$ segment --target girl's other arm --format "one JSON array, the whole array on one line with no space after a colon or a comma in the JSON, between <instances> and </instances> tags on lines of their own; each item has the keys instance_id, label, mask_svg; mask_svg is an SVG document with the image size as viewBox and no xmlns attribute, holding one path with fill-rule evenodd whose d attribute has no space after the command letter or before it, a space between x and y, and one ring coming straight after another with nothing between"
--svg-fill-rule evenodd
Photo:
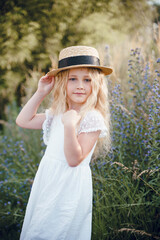
<instances>
[{"instance_id":1,"label":"girl's other arm","mask_svg":"<svg viewBox=\"0 0 160 240\"><path fill-rule=\"evenodd\" d=\"M76 112L77 111L71 110L64 114L62 120L64 124L64 152L68 163L71 167L75 167L79 165L87 156L92 149L98 138L100 134L100 130L95 132L85 133L81 133L77 138L75 131L75 127L80 118Z\"/></svg>"},{"instance_id":2,"label":"girl's other arm","mask_svg":"<svg viewBox=\"0 0 160 240\"><path fill-rule=\"evenodd\" d=\"M53 88L54 84L54 78L52 77L44 76L39 80L38 87L37 91L34 94L26 104L21 111L17 117L16 122L17 125L24 128L35 129L41 129L42 127L42 125L45 119L45 114L37 114L37 111L39 106L45 97L47 95L48 95Z\"/></svg>"}]
</instances>

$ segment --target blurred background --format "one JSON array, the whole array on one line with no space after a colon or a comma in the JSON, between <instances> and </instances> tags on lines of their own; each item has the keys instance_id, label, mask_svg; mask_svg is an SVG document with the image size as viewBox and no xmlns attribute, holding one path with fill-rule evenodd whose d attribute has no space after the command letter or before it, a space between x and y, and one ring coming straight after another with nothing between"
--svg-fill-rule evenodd
<instances>
[{"instance_id":1,"label":"blurred background","mask_svg":"<svg viewBox=\"0 0 160 240\"><path fill-rule=\"evenodd\" d=\"M155 57L158 56L160 49L160 27L159 23L160 15L160 8L159 1L135 0L77 0L73 1L67 0L29 0L25 1L19 0L1 0L0 3L0 89L0 119L7 120L6 106L14 102L19 107L35 90L38 78L47 72L52 68L56 66L58 54L61 49L73 45L90 45L97 48L100 53L102 63L113 66L114 72L112 76L112 80L121 82L125 86L126 71L128 58L131 48L140 47L148 58L154 51Z\"/></svg>"},{"instance_id":2,"label":"blurred background","mask_svg":"<svg viewBox=\"0 0 160 240\"><path fill-rule=\"evenodd\" d=\"M160 239L160 96L160 0L154 0L66 0L0 0L0 240L18 240L32 183L45 147L43 143L41 130L30 130L19 128L15 123L16 116L22 107L36 90L39 78L57 65L59 51L63 48L73 45L87 45L96 47L100 54L101 63L114 69L113 74L105 79L108 81L112 127L111 131L112 139L112 149L107 155L102 156L91 162L93 181L93 211L92 240L149 240ZM43 111L50 105L50 95L39 108Z\"/></svg>"}]
</instances>

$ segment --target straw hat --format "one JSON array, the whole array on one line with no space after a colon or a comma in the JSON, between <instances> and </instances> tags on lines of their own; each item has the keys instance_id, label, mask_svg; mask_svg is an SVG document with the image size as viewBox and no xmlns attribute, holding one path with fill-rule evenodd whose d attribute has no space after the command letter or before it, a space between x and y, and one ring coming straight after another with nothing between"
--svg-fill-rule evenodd
<instances>
[{"instance_id":1,"label":"straw hat","mask_svg":"<svg viewBox=\"0 0 160 240\"><path fill-rule=\"evenodd\" d=\"M105 74L103 75L108 75L112 73L112 68L103 66L100 65L100 61L98 52L95 48L86 46L72 46L64 49L60 52L59 57L58 67L57 69L53 69L49 72L46 74L49 76L54 76L60 72L61 71L73 68L86 67L90 67L94 68L99 69Z\"/></svg>"}]
</instances>

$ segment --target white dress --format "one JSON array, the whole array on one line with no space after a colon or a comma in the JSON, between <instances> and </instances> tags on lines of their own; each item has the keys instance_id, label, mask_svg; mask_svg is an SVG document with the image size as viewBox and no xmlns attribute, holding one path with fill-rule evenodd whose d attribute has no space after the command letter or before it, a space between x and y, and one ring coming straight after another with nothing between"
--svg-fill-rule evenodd
<instances>
[{"instance_id":1,"label":"white dress","mask_svg":"<svg viewBox=\"0 0 160 240\"><path fill-rule=\"evenodd\" d=\"M57 116L53 116L50 110L46 110L46 119L43 124L43 130L44 134L43 137L44 141L47 146L45 153L41 161L37 172L34 181L27 206L22 230L20 238L22 240L91 240L92 211L92 178L89 164L96 144L95 145L87 157L76 167L70 167L68 164L64 154L64 127L61 119L62 115ZM86 114L85 118L81 121L79 129L76 134L80 134L82 132L91 132L101 130L100 137L105 136L107 131L102 115L97 110L92 110Z\"/></svg>"}]
</instances>

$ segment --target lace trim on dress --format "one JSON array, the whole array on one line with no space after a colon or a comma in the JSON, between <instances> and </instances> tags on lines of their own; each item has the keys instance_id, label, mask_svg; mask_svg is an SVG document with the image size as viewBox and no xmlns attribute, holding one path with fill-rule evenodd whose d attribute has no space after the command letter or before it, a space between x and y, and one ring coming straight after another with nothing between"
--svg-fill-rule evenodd
<instances>
[{"instance_id":1,"label":"lace trim on dress","mask_svg":"<svg viewBox=\"0 0 160 240\"><path fill-rule=\"evenodd\" d=\"M98 110L93 110L89 112L88 112L82 121L81 120L80 126L78 131L78 135L79 134L83 132L87 132L86 133L90 132L94 132L100 130L101 130L101 132L99 138L105 137L107 134L107 128L105 124L104 119L100 112L96 111Z\"/></svg>"},{"instance_id":2,"label":"lace trim on dress","mask_svg":"<svg viewBox=\"0 0 160 240\"><path fill-rule=\"evenodd\" d=\"M43 134L43 140L46 146L48 143L50 135L50 131L53 118L53 115L50 109L46 109L45 113L46 117L45 121L44 121L42 126Z\"/></svg>"}]
</instances>

